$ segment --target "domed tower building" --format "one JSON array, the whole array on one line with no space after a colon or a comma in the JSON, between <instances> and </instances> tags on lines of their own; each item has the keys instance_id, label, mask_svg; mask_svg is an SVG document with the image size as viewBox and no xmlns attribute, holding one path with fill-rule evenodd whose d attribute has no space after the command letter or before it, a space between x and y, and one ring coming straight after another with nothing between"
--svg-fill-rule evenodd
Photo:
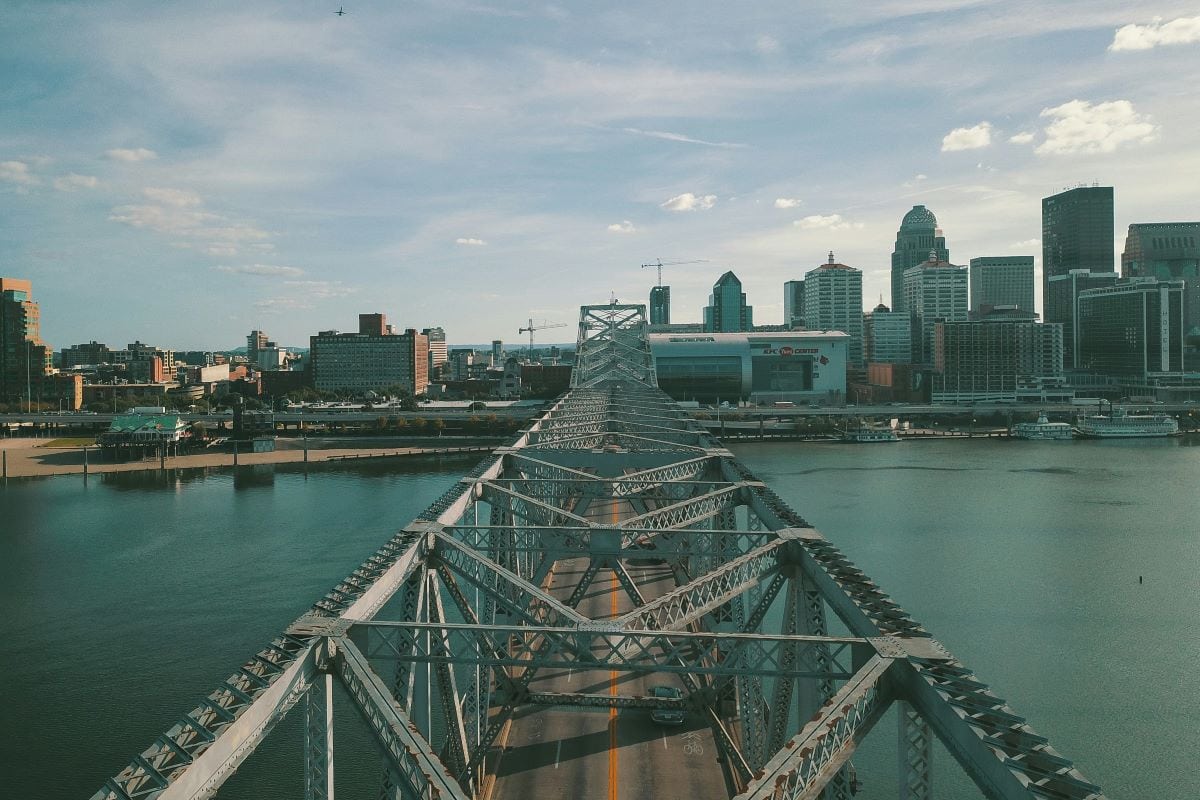
<instances>
[{"instance_id":1,"label":"domed tower building","mask_svg":"<svg viewBox=\"0 0 1200 800\"><path fill-rule=\"evenodd\" d=\"M891 266L891 299L893 312L911 311L906 306L904 291L904 270L930 260L932 254L937 262L949 262L949 254L944 236L938 228L936 216L923 205L915 205L904 217L898 231Z\"/></svg>"}]
</instances>

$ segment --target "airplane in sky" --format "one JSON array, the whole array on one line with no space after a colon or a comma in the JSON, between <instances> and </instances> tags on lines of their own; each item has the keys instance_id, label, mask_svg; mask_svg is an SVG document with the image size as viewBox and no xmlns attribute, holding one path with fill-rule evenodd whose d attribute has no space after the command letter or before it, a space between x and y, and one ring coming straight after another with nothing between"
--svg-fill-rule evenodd
<instances>
[{"instance_id":1,"label":"airplane in sky","mask_svg":"<svg viewBox=\"0 0 1200 800\"><path fill-rule=\"evenodd\" d=\"M348 13L344 9L344 7L338 7L340 8L336 11L334 13L339 16L342 16Z\"/></svg>"}]
</instances>

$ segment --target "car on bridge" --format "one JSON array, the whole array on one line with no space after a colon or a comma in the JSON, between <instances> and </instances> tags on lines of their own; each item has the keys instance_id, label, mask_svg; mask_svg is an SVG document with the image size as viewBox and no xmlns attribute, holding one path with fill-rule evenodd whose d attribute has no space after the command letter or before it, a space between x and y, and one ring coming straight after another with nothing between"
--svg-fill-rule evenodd
<instances>
[{"instance_id":1,"label":"car on bridge","mask_svg":"<svg viewBox=\"0 0 1200 800\"><path fill-rule=\"evenodd\" d=\"M686 716L686 712L680 709L672 708L656 708L652 711L651 719L658 724L679 725L684 723ZM682 700L683 696L682 690L673 686L658 685L652 688L652 696L659 699Z\"/></svg>"}]
</instances>

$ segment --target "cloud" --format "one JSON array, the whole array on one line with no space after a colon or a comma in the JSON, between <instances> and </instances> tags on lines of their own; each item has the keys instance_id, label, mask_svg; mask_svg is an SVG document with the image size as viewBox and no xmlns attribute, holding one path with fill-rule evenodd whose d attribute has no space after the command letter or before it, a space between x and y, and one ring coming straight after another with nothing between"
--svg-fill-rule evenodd
<instances>
[{"instance_id":1,"label":"cloud","mask_svg":"<svg viewBox=\"0 0 1200 800\"><path fill-rule=\"evenodd\" d=\"M618 223L614 223L607 226L607 230L611 232L627 234L636 232L638 230L630 220L624 220Z\"/></svg>"},{"instance_id":2,"label":"cloud","mask_svg":"<svg viewBox=\"0 0 1200 800\"><path fill-rule=\"evenodd\" d=\"M769 35L760 35L755 42L755 50L763 55L772 55L778 53L781 46L777 39Z\"/></svg>"},{"instance_id":3,"label":"cloud","mask_svg":"<svg viewBox=\"0 0 1200 800\"><path fill-rule=\"evenodd\" d=\"M207 254L218 257L236 257L242 246L249 245L258 250L268 250L266 241L272 235L248 222L234 220L200 208L203 202L197 194L181 190L148 187L142 191L149 198L158 202L151 204L133 204L114 207L107 219L137 228L147 229L176 238L172 245L187 249L194 247Z\"/></svg>"},{"instance_id":4,"label":"cloud","mask_svg":"<svg viewBox=\"0 0 1200 800\"><path fill-rule=\"evenodd\" d=\"M671 211L682 212L711 209L717 201L717 196L713 195L698 196L689 192L672 197L659 205L661 208Z\"/></svg>"},{"instance_id":5,"label":"cloud","mask_svg":"<svg viewBox=\"0 0 1200 800\"><path fill-rule=\"evenodd\" d=\"M64 191L75 191L79 189L89 189L96 188L98 184L98 179L93 176L86 176L73 173L54 179L54 186L57 190Z\"/></svg>"},{"instance_id":6,"label":"cloud","mask_svg":"<svg viewBox=\"0 0 1200 800\"><path fill-rule=\"evenodd\" d=\"M1128 24L1118 29L1115 33L1113 41L1108 47L1108 51L1124 51L1145 50L1160 46L1200 43L1200 16L1178 18L1164 23L1156 16L1149 25Z\"/></svg>"},{"instance_id":7,"label":"cloud","mask_svg":"<svg viewBox=\"0 0 1200 800\"><path fill-rule=\"evenodd\" d=\"M106 155L111 159L126 162L137 162L156 159L158 154L154 151L146 148L137 148L131 149L117 148L106 151Z\"/></svg>"},{"instance_id":8,"label":"cloud","mask_svg":"<svg viewBox=\"0 0 1200 800\"><path fill-rule=\"evenodd\" d=\"M1027 144L1033 141L1036 135L1032 132L1020 132L1009 137L1008 142L1015 144Z\"/></svg>"},{"instance_id":9,"label":"cloud","mask_svg":"<svg viewBox=\"0 0 1200 800\"><path fill-rule=\"evenodd\" d=\"M864 228L863 223L852 222L843 218L839 213L829 215L810 215L793 222L794 226L807 230L823 229L832 231Z\"/></svg>"},{"instance_id":10,"label":"cloud","mask_svg":"<svg viewBox=\"0 0 1200 800\"><path fill-rule=\"evenodd\" d=\"M992 127L989 122L985 121L969 128L963 127L954 129L943 137L941 148L941 152L949 152L983 148L991 145L991 133Z\"/></svg>"},{"instance_id":11,"label":"cloud","mask_svg":"<svg viewBox=\"0 0 1200 800\"><path fill-rule=\"evenodd\" d=\"M802 200L795 198L776 198L774 202L774 207L777 209L789 209L794 208L801 204Z\"/></svg>"},{"instance_id":12,"label":"cloud","mask_svg":"<svg viewBox=\"0 0 1200 800\"><path fill-rule=\"evenodd\" d=\"M1076 154L1109 153L1124 145L1149 143L1158 137L1158 127L1148 117L1137 112L1130 101L1120 100L1093 105L1086 101L1074 100L1056 107L1044 109L1040 115L1053 120L1045 129L1046 140L1034 150L1039 154Z\"/></svg>"},{"instance_id":13,"label":"cloud","mask_svg":"<svg viewBox=\"0 0 1200 800\"><path fill-rule=\"evenodd\" d=\"M260 264L250 264L248 265L230 266L222 265L215 268L224 273L274 277L296 277L302 275L304 271L296 267Z\"/></svg>"},{"instance_id":14,"label":"cloud","mask_svg":"<svg viewBox=\"0 0 1200 800\"><path fill-rule=\"evenodd\" d=\"M202 202L200 196L190 191L166 188L147 187L143 189L143 194L150 199L163 204L181 208L199 206Z\"/></svg>"},{"instance_id":15,"label":"cloud","mask_svg":"<svg viewBox=\"0 0 1200 800\"><path fill-rule=\"evenodd\" d=\"M31 186L40 184L40 179L29 172L29 168L26 163L19 161L5 161L0 163L0 181L10 182L22 186Z\"/></svg>"},{"instance_id":16,"label":"cloud","mask_svg":"<svg viewBox=\"0 0 1200 800\"><path fill-rule=\"evenodd\" d=\"M460 237L455 240L455 243L459 245L470 246L487 246L487 241L477 238L468 238Z\"/></svg>"},{"instance_id":17,"label":"cloud","mask_svg":"<svg viewBox=\"0 0 1200 800\"><path fill-rule=\"evenodd\" d=\"M711 147L732 149L745 148L746 144L730 142L717 142L695 138L680 134L667 131L645 130L629 127L621 129L627 133L669 141L702 145Z\"/></svg>"},{"instance_id":18,"label":"cloud","mask_svg":"<svg viewBox=\"0 0 1200 800\"><path fill-rule=\"evenodd\" d=\"M283 282L285 286L293 287L304 292L310 297L320 299L343 297L357 292L357 288L348 286L341 281L317 280L288 280Z\"/></svg>"},{"instance_id":19,"label":"cloud","mask_svg":"<svg viewBox=\"0 0 1200 800\"><path fill-rule=\"evenodd\" d=\"M1020 249L1027 249L1040 248L1042 243L1040 239L1036 238L1032 238L1013 243L1012 247Z\"/></svg>"}]
</instances>

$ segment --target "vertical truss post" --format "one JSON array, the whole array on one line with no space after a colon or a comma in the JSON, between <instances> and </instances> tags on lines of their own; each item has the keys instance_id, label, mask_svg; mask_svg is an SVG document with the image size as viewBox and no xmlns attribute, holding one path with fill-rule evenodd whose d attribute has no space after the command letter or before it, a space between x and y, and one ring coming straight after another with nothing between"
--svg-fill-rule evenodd
<instances>
[{"instance_id":1,"label":"vertical truss post","mask_svg":"<svg viewBox=\"0 0 1200 800\"><path fill-rule=\"evenodd\" d=\"M402 619L411 620L421 620L426 602L426 567L421 567L406 581L400 590ZM415 687L415 673L411 662L401 658L396 660L391 691L398 705L411 715L413 711L413 698ZM379 796L380 800L390 800L401 797L401 791L404 781L390 770L386 768L381 780Z\"/></svg>"},{"instance_id":2,"label":"vertical truss post","mask_svg":"<svg viewBox=\"0 0 1200 800\"><path fill-rule=\"evenodd\" d=\"M907 702L897 701L896 705L898 712L900 800L929 800L933 797L932 788L932 735L929 725Z\"/></svg>"},{"instance_id":3,"label":"vertical truss post","mask_svg":"<svg viewBox=\"0 0 1200 800\"><path fill-rule=\"evenodd\" d=\"M305 800L334 800L333 674L326 672L323 681L319 679L313 682L306 693L305 760Z\"/></svg>"}]
</instances>

